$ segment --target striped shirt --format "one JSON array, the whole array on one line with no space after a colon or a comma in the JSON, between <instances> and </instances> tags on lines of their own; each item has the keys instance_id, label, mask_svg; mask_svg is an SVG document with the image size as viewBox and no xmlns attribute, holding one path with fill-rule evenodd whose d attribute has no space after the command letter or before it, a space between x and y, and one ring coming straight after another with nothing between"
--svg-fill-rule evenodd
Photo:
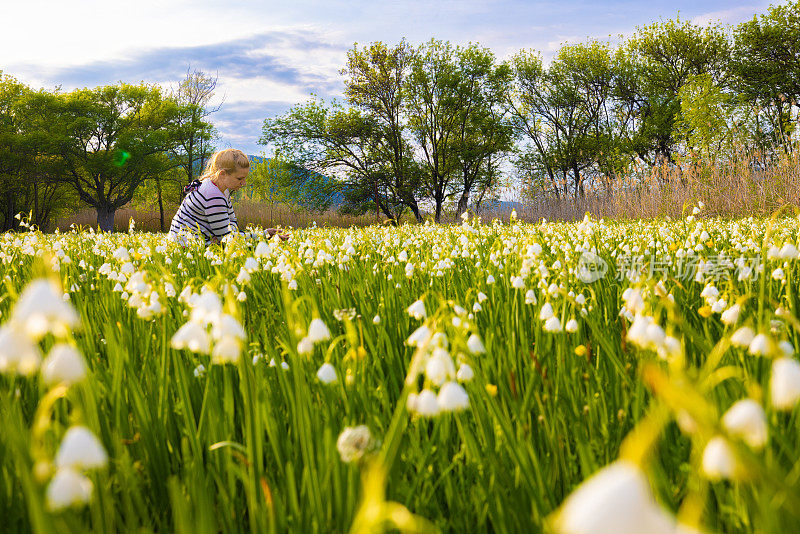
<instances>
[{"instance_id":1,"label":"striped shirt","mask_svg":"<svg viewBox=\"0 0 800 534\"><path fill-rule=\"evenodd\" d=\"M239 232L237 220L228 194L222 192L209 178L202 181L200 186L186 195L172 220L169 233L171 238L176 238L180 232L201 233L207 245L214 239L218 240L232 232Z\"/></svg>"}]
</instances>

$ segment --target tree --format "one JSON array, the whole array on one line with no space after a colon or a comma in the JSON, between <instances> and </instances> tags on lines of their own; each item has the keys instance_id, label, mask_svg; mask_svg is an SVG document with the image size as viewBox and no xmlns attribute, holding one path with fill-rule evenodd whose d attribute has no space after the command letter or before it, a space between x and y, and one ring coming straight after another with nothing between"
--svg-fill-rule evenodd
<instances>
[{"instance_id":1,"label":"tree","mask_svg":"<svg viewBox=\"0 0 800 534\"><path fill-rule=\"evenodd\" d=\"M175 122L177 144L169 151L171 165L183 170L183 180L180 173L167 172L158 174L153 178L159 211L161 232L165 231L164 204L164 187L171 191L179 192L178 196L173 196L175 201L181 201L180 193L183 185L190 183L199 173L204 161L213 153L212 141L216 134L214 126L206 119L220 109L219 105L210 109L208 105L216 89L217 80L201 71L195 70L188 73L169 97L177 103L179 112Z\"/></svg>"},{"instance_id":2,"label":"tree","mask_svg":"<svg viewBox=\"0 0 800 534\"><path fill-rule=\"evenodd\" d=\"M13 229L18 223L14 216L22 209L19 202L20 191L24 185L19 178L20 171L25 163L25 158L20 152L20 118L15 112L20 99L31 90L12 77L5 75L0 71L0 194L3 198L0 202L0 211L3 217L2 231Z\"/></svg>"},{"instance_id":3,"label":"tree","mask_svg":"<svg viewBox=\"0 0 800 534\"><path fill-rule=\"evenodd\" d=\"M15 216L21 212L30 215L30 222L45 229L53 218L75 208L76 199L58 178L64 174L63 161L54 155L54 140L50 130L56 116L52 95L44 90L34 91L10 77L0 77L0 213L3 219L2 230L15 229L20 222Z\"/></svg>"},{"instance_id":4,"label":"tree","mask_svg":"<svg viewBox=\"0 0 800 534\"><path fill-rule=\"evenodd\" d=\"M399 189L390 164L385 160L380 138L382 130L373 119L360 110L344 108L335 100L329 108L316 99L305 104L296 106L283 116L265 120L261 144L275 146L277 156L304 169L335 177L342 183L346 201L359 206L355 211L361 211L365 202L372 202L373 209L381 210L388 219L397 220L400 214L398 207L404 205L408 196Z\"/></svg>"},{"instance_id":5,"label":"tree","mask_svg":"<svg viewBox=\"0 0 800 534\"><path fill-rule=\"evenodd\" d=\"M406 108L408 128L412 132L417 152L422 154L424 196L433 200L435 221L440 223L444 204L451 198L458 197L457 215L466 210L471 191L477 186L480 178L485 179L496 175L483 172L487 159L510 146L509 130L503 121L503 110L498 106L503 100L510 77L510 71L506 65L495 68L494 56L489 50L473 45L466 47L452 47L449 42L431 40L417 50L413 57L405 86L408 104Z\"/></svg>"},{"instance_id":6,"label":"tree","mask_svg":"<svg viewBox=\"0 0 800 534\"><path fill-rule=\"evenodd\" d=\"M505 63L496 66L494 55L487 49L472 45L457 52L463 89L459 93L459 116L457 133L455 141L457 158L461 180L456 216L457 218L467 210L471 194L477 191L479 195L477 205L488 191L494 190L499 184L498 162L511 150L513 142L513 129L507 117L508 111L504 104L508 99L509 90L513 77L511 68Z\"/></svg>"},{"instance_id":7,"label":"tree","mask_svg":"<svg viewBox=\"0 0 800 534\"><path fill-rule=\"evenodd\" d=\"M53 125L53 134L58 140L58 150L66 165L66 180L75 190L82 201L96 209L98 224L101 230L112 231L115 210L131 200L137 187L146 180L156 177L170 166L166 153L174 148L179 140L176 133L180 109L174 101L164 97L157 86L121 84L77 91L56 97L62 102L58 118Z\"/></svg>"},{"instance_id":8,"label":"tree","mask_svg":"<svg viewBox=\"0 0 800 534\"><path fill-rule=\"evenodd\" d=\"M509 103L517 130L531 142L533 154L523 154L518 168L539 168L546 173L557 196L566 195L571 187L575 196L584 192L584 170L598 163L601 154L610 150L613 134L608 110L613 84L613 56L608 45L593 40L593 43L562 46L548 70L543 68L540 56L522 52L513 59L517 83L516 98Z\"/></svg>"},{"instance_id":9,"label":"tree","mask_svg":"<svg viewBox=\"0 0 800 534\"><path fill-rule=\"evenodd\" d=\"M629 141L641 159L652 166L661 161L674 162L673 154L680 140L675 127L681 108L679 93L681 87L693 77L703 74L709 75L714 83L723 85L727 82L730 47L723 27L716 25L704 27L676 19L649 25L638 29L635 35L625 43L624 50L629 57L630 77L626 79L626 87L616 95L623 99L623 104L631 107L634 111L636 126Z\"/></svg>"},{"instance_id":10,"label":"tree","mask_svg":"<svg viewBox=\"0 0 800 534\"><path fill-rule=\"evenodd\" d=\"M766 116L768 129L775 133L772 141L790 148L791 144L787 142L791 137L794 127L792 111L800 100L800 18L800 0L785 5L771 6L767 13L740 24L735 29L732 68L735 77L733 85L744 100L759 109L759 115Z\"/></svg>"},{"instance_id":11,"label":"tree","mask_svg":"<svg viewBox=\"0 0 800 534\"><path fill-rule=\"evenodd\" d=\"M187 185L200 173L203 162L214 152L211 143L215 136L215 128L207 119L221 108L221 104L210 108L209 103L213 97L218 81L218 77L212 77L202 71L194 70L186 75L172 96L179 105L181 111L177 118L178 136L178 144L172 152L180 166L185 172Z\"/></svg>"},{"instance_id":12,"label":"tree","mask_svg":"<svg viewBox=\"0 0 800 534\"><path fill-rule=\"evenodd\" d=\"M412 57L410 71L404 86L407 96L408 126L423 155L424 177L422 182L426 197L433 199L435 222L440 222L444 202L453 195L452 186L458 164L456 156L456 138L459 127L461 80L455 58L456 52L449 43L433 39L419 48Z\"/></svg>"},{"instance_id":13,"label":"tree","mask_svg":"<svg viewBox=\"0 0 800 534\"><path fill-rule=\"evenodd\" d=\"M270 208L276 203L299 206L312 211L322 212L329 208L338 190L338 182L307 168L290 161L277 157L270 158L264 157L260 162L252 166L248 178L249 184L245 193L250 199L270 202Z\"/></svg>"},{"instance_id":14,"label":"tree","mask_svg":"<svg viewBox=\"0 0 800 534\"><path fill-rule=\"evenodd\" d=\"M404 102L404 84L414 53L410 46L404 41L391 49L379 41L359 50L357 44L348 53L347 66L340 73L345 76L345 96L350 105L362 111L374 129L375 134L372 138L377 142L375 150L380 153L379 159L386 163L390 171L391 189L413 213L418 222L422 220L416 194L419 188L419 175L414 168L412 148L405 136L406 125L403 120Z\"/></svg>"}]
</instances>

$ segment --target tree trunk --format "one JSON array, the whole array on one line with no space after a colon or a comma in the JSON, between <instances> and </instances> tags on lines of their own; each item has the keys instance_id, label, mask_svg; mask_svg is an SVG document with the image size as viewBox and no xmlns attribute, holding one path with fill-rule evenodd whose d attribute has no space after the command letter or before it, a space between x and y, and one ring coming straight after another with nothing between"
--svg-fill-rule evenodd
<instances>
[{"instance_id":1,"label":"tree trunk","mask_svg":"<svg viewBox=\"0 0 800 534\"><path fill-rule=\"evenodd\" d=\"M160 176L156 178L157 186L158 199L160 220L160 229L162 233L165 232L164 216L164 212L162 196L162 191L161 180Z\"/></svg>"},{"instance_id":2,"label":"tree trunk","mask_svg":"<svg viewBox=\"0 0 800 534\"><path fill-rule=\"evenodd\" d=\"M97 221L99 229L103 231L113 232L114 228L114 217L116 208L107 206L96 207L97 215Z\"/></svg>"},{"instance_id":3,"label":"tree trunk","mask_svg":"<svg viewBox=\"0 0 800 534\"><path fill-rule=\"evenodd\" d=\"M38 180L35 176L33 183L34 203L34 220L39 227L42 228L42 222L40 218L39 209L39 205L38 198L39 200L38 189Z\"/></svg>"},{"instance_id":4,"label":"tree trunk","mask_svg":"<svg viewBox=\"0 0 800 534\"><path fill-rule=\"evenodd\" d=\"M469 191L466 187L458 201L457 205L456 222L460 216L468 209L469 195Z\"/></svg>"},{"instance_id":5,"label":"tree trunk","mask_svg":"<svg viewBox=\"0 0 800 534\"><path fill-rule=\"evenodd\" d=\"M414 215L417 222L421 222L424 220L423 219L420 213L419 208L416 202L416 201L409 203L409 207Z\"/></svg>"}]
</instances>

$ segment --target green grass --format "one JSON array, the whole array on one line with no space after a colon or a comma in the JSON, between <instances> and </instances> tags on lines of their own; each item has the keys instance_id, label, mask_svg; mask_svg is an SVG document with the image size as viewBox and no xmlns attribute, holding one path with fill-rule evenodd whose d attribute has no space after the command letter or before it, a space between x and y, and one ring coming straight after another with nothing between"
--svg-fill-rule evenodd
<instances>
[{"instance_id":1,"label":"green grass","mask_svg":"<svg viewBox=\"0 0 800 534\"><path fill-rule=\"evenodd\" d=\"M770 360L727 345L733 330L744 324L798 347L797 259L785 261L786 284L769 277L785 260L766 259L768 247L797 242L798 219L715 221L580 224L373 227L348 230L300 229L260 262L291 265L298 289L290 290L278 271L254 270L249 283L230 287L256 243L232 242L224 248L181 248L154 234L7 234L2 237L2 321L9 321L20 292L35 278L52 275L66 289L82 323L70 338L86 359L88 376L46 407L49 390L38 376L0 375L0 530L11 532L347 532L383 486L387 500L402 505L419 520L404 523L401 512L383 513L384 524L459 532L527 532L548 528L548 518L584 479L624 454L638 457L662 506L710 531L788 532L797 529L800 470L798 411L778 412L769 403ZM695 248L704 229L713 244L702 243L695 256L762 257L766 267L756 280L717 280L716 286L729 305L743 298L743 311L735 327L723 325L717 312L706 318L699 314L705 282L677 279L677 265L670 266L663 281L675 302L656 296L653 277L617 280L615 251L638 246L646 259ZM428 385L424 373L405 383L416 350L404 341L424 322L410 317L405 309L420 297L426 304L429 328L447 334L450 355L471 365L476 377L463 385L469 397L469 409L425 419L406 410L406 395ZM222 296L227 311L240 320L248 336L238 363L212 364L209 356L171 348L170 338L186 321L187 305L163 291L167 280L180 292L188 284L198 293L204 282ZM90 427L109 453L108 467L90 472L95 491L88 505L52 513L44 503L49 476L38 476L38 462L52 462L66 428L77 423ZM703 445L713 434L725 432L719 419L734 401L751 396L766 408L770 436L764 451L754 451L730 438L751 476L747 480L709 482L699 469ZM625 339L631 323L619 315L627 286L644 290L645 312L682 343L682 356L667 361ZM120 245L131 249L134 268L147 272L164 312L144 321L113 289L116 283L97 271L107 261L117 272L122 263L111 256ZM344 427L365 424L380 444L375 453L352 465L341 462L335 441ZM586 285L568 270L577 264L580 246L593 247L611 266L607 277ZM333 335L307 356L296 348L312 318L319 315ZM548 300L561 320L577 319L578 332L545 332L538 310ZM542 246L522 290L511 288L533 242ZM683 434L673 420L680 410L689 410L701 429L694 435ZM323 385L315 375L325 360L335 366L339 381ZM476 332L485 344L486 354L469 354L465 338ZM655 440L638 442L631 430L655 426ZM396 258L405 249L415 268L411 279ZM334 310L355 308L353 321L335 319ZM453 262L438 277L433 265L447 257ZM487 295L480 312L471 312L479 291ZM538 305L524 304L527 289L536 290ZM72 259L51 271L59 250ZM456 327L454 304L468 310ZM50 334L39 344L45 353L56 339ZM319 249L332 256L314 265ZM542 282L539 260L551 271ZM586 295L584 306L567 293ZM197 378L193 372L200 363L207 370ZM775 316L779 304L789 315Z\"/></svg>"}]
</instances>

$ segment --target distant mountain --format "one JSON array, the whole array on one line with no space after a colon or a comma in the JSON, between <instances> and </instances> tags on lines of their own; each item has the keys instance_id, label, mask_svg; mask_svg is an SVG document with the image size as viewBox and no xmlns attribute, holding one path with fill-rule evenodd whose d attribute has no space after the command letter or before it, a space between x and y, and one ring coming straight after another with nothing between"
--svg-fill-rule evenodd
<instances>
[{"instance_id":1,"label":"distant mountain","mask_svg":"<svg viewBox=\"0 0 800 534\"><path fill-rule=\"evenodd\" d=\"M503 213L508 212L510 213L513 210L521 210L523 207L522 203L515 201L510 201L495 199L491 199L482 201L480 207L482 211ZM474 210L474 204L470 207Z\"/></svg>"},{"instance_id":2,"label":"distant mountain","mask_svg":"<svg viewBox=\"0 0 800 534\"><path fill-rule=\"evenodd\" d=\"M341 185L335 179L301 167L297 167L293 184L292 193L296 195L295 200L300 206L313 207L327 206L337 208L343 203L344 199ZM253 164L269 163L273 159L260 156L248 155L249 161ZM252 189L246 188L246 194L252 194Z\"/></svg>"}]
</instances>

